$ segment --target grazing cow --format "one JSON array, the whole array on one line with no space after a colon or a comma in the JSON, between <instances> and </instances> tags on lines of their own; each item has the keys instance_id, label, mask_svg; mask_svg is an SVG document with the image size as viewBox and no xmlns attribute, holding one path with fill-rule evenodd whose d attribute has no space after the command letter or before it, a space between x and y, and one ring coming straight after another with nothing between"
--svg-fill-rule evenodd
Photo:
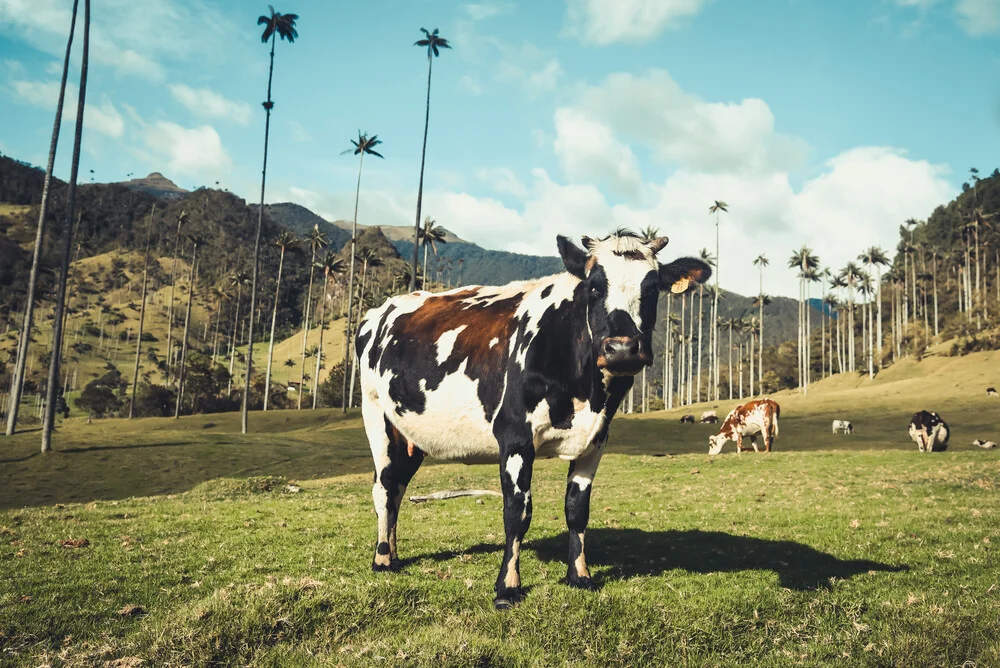
<instances>
[{"instance_id":1,"label":"grazing cow","mask_svg":"<svg viewBox=\"0 0 1000 668\"><path fill-rule=\"evenodd\" d=\"M709 415L707 416L703 416L700 421L701 423L714 424L718 423L719 419L716 415Z\"/></svg>"},{"instance_id":2,"label":"grazing cow","mask_svg":"<svg viewBox=\"0 0 1000 668\"><path fill-rule=\"evenodd\" d=\"M853 426L850 421L842 420L833 420L832 425L832 433L836 434L841 433L849 435L852 435L854 430Z\"/></svg>"},{"instance_id":3,"label":"grazing cow","mask_svg":"<svg viewBox=\"0 0 1000 668\"><path fill-rule=\"evenodd\" d=\"M705 411L701 414L700 421L702 422L706 422L708 418L717 418L717 413L714 409L709 411Z\"/></svg>"},{"instance_id":4,"label":"grazing cow","mask_svg":"<svg viewBox=\"0 0 1000 668\"><path fill-rule=\"evenodd\" d=\"M598 240L583 237L584 251L562 236L556 238L566 273L497 287L472 286L434 294L422 291L395 297L367 313L357 329L356 352L361 372L362 416L375 464L373 493L378 529L373 571L397 568L396 527L400 504L407 486L425 456L469 463L499 462L506 544L495 587L495 608L507 609L522 598L519 564L520 547L532 519L532 474L535 458L556 455L570 462L564 506L569 536L568 585L593 589L583 550L592 483L607 441L609 424L638 373L653 361L652 338L660 289L679 294L708 279L712 269L700 260L685 257L663 266L655 256L668 243L665 237L646 242L626 231Z\"/></svg>"},{"instance_id":5,"label":"grazing cow","mask_svg":"<svg viewBox=\"0 0 1000 668\"><path fill-rule=\"evenodd\" d=\"M977 439L972 442L973 445L983 449L993 449L997 447L996 443L992 441L985 441L981 439Z\"/></svg>"},{"instance_id":6,"label":"grazing cow","mask_svg":"<svg viewBox=\"0 0 1000 668\"><path fill-rule=\"evenodd\" d=\"M683 415L680 419L680 423L695 423L695 416L692 414Z\"/></svg>"},{"instance_id":7,"label":"grazing cow","mask_svg":"<svg viewBox=\"0 0 1000 668\"><path fill-rule=\"evenodd\" d=\"M941 452L946 450L950 436L949 427L937 413L923 410L914 414L909 425L908 432L911 438L918 446L919 452Z\"/></svg>"},{"instance_id":8,"label":"grazing cow","mask_svg":"<svg viewBox=\"0 0 1000 668\"><path fill-rule=\"evenodd\" d=\"M727 441L735 441L738 453L743 451L742 441L744 436L749 436L755 452L759 452L756 435L761 434L765 451L770 452L774 438L779 434L778 420L780 415L780 406L772 399L760 399L738 406L728 414L718 434L709 436L709 454L719 454Z\"/></svg>"},{"instance_id":9,"label":"grazing cow","mask_svg":"<svg viewBox=\"0 0 1000 668\"><path fill-rule=\"evenodd\" d=\"M988 397L998 397L998 393L994 387L988 387L986 391Z\"/></svg>"}]
</instances>

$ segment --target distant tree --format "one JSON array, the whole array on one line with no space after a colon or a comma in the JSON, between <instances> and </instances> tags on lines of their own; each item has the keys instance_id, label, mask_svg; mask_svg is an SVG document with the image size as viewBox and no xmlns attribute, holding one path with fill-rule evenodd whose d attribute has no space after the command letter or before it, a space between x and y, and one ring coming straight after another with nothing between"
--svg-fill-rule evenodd
<instances>
[{"instance_id":1,"label":"distant tree","mask_svg":"<svg viewBox=\"0 0 1000 668\"><path fill-rule=\"evenodd\" d=\"M709 213L715 215L716 238L716 251L715 255L716 261L715 272L715 298L713 304L712 322L715 323L718 319L718 297L720 293L720 272L719 261L720 257L719 232L719 213L728 213L728 205L725 201L715 200L709 208ZM713 358L717 357L719 345L718 344L718 329L713 330ZM718 361L716 358L715 363L716 368L715 373L715 383L718 387ZM718 399L718 389L715 398Z\"/></svg>"},{"instance_id":2,"label":"distant tree","mask_svg":"<svg viewBox=\"0 0 1000 668\"><path fill-rule=\"evenodd\" d=\"M285 254L287 249L298 244L299 240L294 233L286 229L280 232L274 244L280 248L279 266L277 276L271 326L270 331L263 403L263 410L267 411L270 391L274 344L277 313L279 302L282 274Z\"/></svg>"},{"instance_id":3,"label":"distant tree","mask_svg":"<svg viewBox=\"0 0 1000 668\"><path fill-rule=\"evenodd\" d=\"M168 359L167 382L170 382L171 374L172 348L172 331L174 319L173 306L174 308L174 293L176 278L176 260L179 249L181 231L182 225L189 221L189 214L183 209L177 216L177 226L175 234L175 242L173 252L171 258L170 283L170 287L168 307L168 330L166 342L166 346Z\"/></svg>"},{"instance_id":4,"label":"distant tree","mask_svg":"<svg viewBox=\"0 0 1000 668\"><path fill-rule=\"evenodd\" d=\"M303 322L303 337L300 354L301 358L300 377L297 407L301 411L305 376L305 363L311 319L312 290L313 286L314 272L317 265L316 260L316 252L329 245L330 241L325 232L319 229L318 224L315 224L307 240L311 253L309 269L309 284L305 306L305 318Z\"/></svg>"},{"instance_id":5,"label":"distant tree","mask_svg":"<svg viewBox=\"0 0 1000 668\"><path fill-rule=\"evenodd\" d=\"M372 155L381 159L385 157L373 149L382 143L375 135L367 136L369 134L358 131L358 140L351 140L353 146L342 153L352 153L359 156L359 167L356 191L356 197L350 249L350 261L348 285L348 312L347 317L344 368L346 369L350 358L352 335L352 312L351 305L354 295L355 258L356 254L357 223L361 177L362 174L364 155ZM342 397L347 395L346 379L345 375ZM342 407L342 411L346 413L347 406L346 401Z\"/></svg>"},{"instance_id":6,"label":"distant tree","mask_svg":"<svg viewBox=\"0 0 1000 668\"><path fill-rule=\"evenodd\" d=\"M428 245L432 249L435 255L437 255L437 243L446 243L445 234L445 230L436 225L436 221L429 216L427 216L421 229L419 235L424 250L423 267L423 272L425 276L427 271L428 249Z\"/></svg>"},{"instance_id":7,"label":"distant tree","mask_svg":"<svg viewBox=\"0 0 1000 668\"><path fill-rule=\"evenodd\" d=\"M229 362L229 378L228 383L227 396L231 396L232 390L232 380L236 355L237 337L240 319L240 307L243 288L249 283L250 277L246 271L242 270L238 270L231 274L229 279L231 286L236 288L236 305L231 335L230 353Z\"/></svg>"},{"instance_id":8,"label":"distant tree","mask_svg":"<svg viewBox=\"0 0 1000 668\"><path fill-rule=\"evenodd\" d=\"M118 412L123 407L125 389L128 385L122 378L121 373L113 367L99 378L89 382L82 392L80 397L75 400L77 407L94 417L101 418Z\"/></svg>"},{"instance_id":9,"label":"distant tree","mask_svg":"<svg viewBox=\"0 0 1000 668\"><path fill-rule=\"evenodd\" d=\"M262 44L271 41L267 97L263 105L266 113L264 151L261 187L261 193L255 237L250 297L247 364L243 398L241 408L241 432L246 434L248 430L249 399L253 361L253 337L257 284L259 268L259 250L264 206L270 117L274 104L271 97L275 48L278 37L292 44L298 36L295 25L298 18L297 14L283 14L275 12L273 6L269 6L269 15L261 15L256 24L265 26L261 36Z\"/></svg>"},{"instance_id":10,"label":"distant tree","mask_svg":"<svg viewBox=\"0 0 1000 668\"><path fill-rule=\"evenodd\" d=\"M760 338L758 354L758 368L759 376L758 383L763 389L763 355L764 323L763 308L766 304L763 298L762 277L764 268L769 267L769 259L762 253L753 260L753 265L758 268L759 276L759 290L758 294L759 300L759 318Z\"/></svg>"},{"instance_id":11,"label":"distant tree","mask_svg":"<svg viewBox=\"0 0 1000 668\"><path fill-rule=\"evenodd\" d=\"M799 310L798 333L799 365L799 389L807 393L808 389L808 362L809 358L808 343L808 305L806 301L806 286L810 270L815 271L819 265L819 260L808 247L803 246L798 251L794 251L788 262L788 267L798 271L799 285Z\"/></svg>"},{"instance_id":12,"label":"distant tree","mask_svg":"<svg viewBox=\"0 0 1000 668\"><path fill-rule=\"evenodd\" d=\"M143 264L143 268L139 322L136 340L136 356L132 383L131 400L129 404L129 419L133 419L135 406L141 356L141 344L143 339L147 289L150 240L153 223L153 217L155 213L155 202L148 220Z\"/></svg>"},{"instance_id":13,"label":"distant tree","mask_svg":"<svg viewBox=\"0 0 1000 668\"><path fill-rule=\"evenodd\" d=\"M25 303L25 311L20 333L11 385L7 415L6 436L14 435L22 395L28 352L32 337L33 318L43 245L47 224L47 214L51 181L60 133L62 116L70 58L78 10L78 0L74 0L72 9L71 22L64 59L59 93L50 143L47 165L44 178L30 272Z\"/></svg>"},{"instance_id":14,"label":"distant tree","mask_svg":"<svg viewBox=\"0 0 1000 668\"><path fill-rule=\"evenodd\" d=\"M60 271L52 337L52 358L49 368L42 432L41 452L46 453L51 451L51 438L55 420L57 390L61 386L59 373L67 281L72 244L72 224L75 214L77 186L86 94L89 59L90 0L84 0L84 11L83 42L81 60L81 69L70 179L68 187L62 260Z\"/></svg>"},{"instance_id":15,"label":"distant tree","mask_svg":"<svg viewBox=\"0 0 1000 668\"><path fill-rule=\"evenodd\" d=\"M191 312L195 288L197 269L197 253L199 244L204 243L200 237L193 235L189 237L192 244L192 256L188 282L188 297L186 311L178 380L176 408L174 418L179 418L183 401L184 391L185 369L187 358Z\"/></svg>"},{"instance_id":16,"label":"distant tree","mask_svg":"<svg viewBox=\"0 0 1000 668\"><path fill-rule=\"evenodd\" d=\"M890 263L889 259L885 251L881 248L877 246L872 246L858 256L858 260L865 263L868 267L876 272L875 286L877 305L877 312L876 327L877 331L876 340L876 347L878 351L878 364L880 368L882 364L882 347L883 335L882 298L881 287L882 281L881 277L882 267L887 267Z\"/></svg>"},{"instance_id":17,"label":"distant tree","mask_svg":"<svg viewBox=\"0 0 1000 668\"><path fill-rule=\"evenodd\" d=\"M321 263L324 278L320 301L320 313L318 321L319 327L319 345L317 349L315 371L313 382L313 391L312 408L317 409L317 385L323 358L323 335L325 327L324 319L326 302L330 299L329 294L329 283L331 276L343 273L344 269L343 262L332 252L327 251Z\"/></svg>"},{"instance_id":18,"label":"distant tree","mask_svg":"<svg viewBox=\"0 0 1000 668\"><path fill-rule=\"evenodd\" d=\"M414 233L410 287L410 291L416 290L416 284L422 199L424 172L429 121L431 82L433 58L440 56L440 49L451 48L448 40L440 36L437 27L431 32L421 28L425 38L415 42L414 46L427 47L428 69L427 92L425 111L425 126L423 140Z\"/></svg>"}]
</instances>

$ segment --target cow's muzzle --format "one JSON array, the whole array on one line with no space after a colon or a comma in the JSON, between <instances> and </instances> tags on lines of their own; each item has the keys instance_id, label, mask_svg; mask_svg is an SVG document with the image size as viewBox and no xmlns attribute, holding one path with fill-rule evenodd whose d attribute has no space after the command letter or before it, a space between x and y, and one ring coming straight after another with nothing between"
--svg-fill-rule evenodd
<instances>
[{"instance_id":1,"label":"cow's muzzle","mask_svg":"<svg viewBox=\"0 0 1000 668\"><path fill-rule=\"evenodd\" d=\"M607 371L613 375L637 375L644 367L652 365L652 354L643 347L640 337L619 336L621 337L607 337L601 344L597 360L598 368Z\"/></svg>"}]
</instances>

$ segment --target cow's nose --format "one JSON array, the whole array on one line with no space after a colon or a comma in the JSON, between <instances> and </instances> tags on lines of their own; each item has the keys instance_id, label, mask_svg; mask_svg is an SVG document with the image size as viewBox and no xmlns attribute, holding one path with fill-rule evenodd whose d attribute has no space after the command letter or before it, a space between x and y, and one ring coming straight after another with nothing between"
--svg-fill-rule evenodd
<instances>
[{"instance_id":1,"label":"cow's nose","mask_svg":"<svg viewBox=\"0 0 1000 668\"><path fill-rule=\"evenodd\" d=\"M618 337L605 339L603 346L603 353L608 357L625 355L632 356L638 356L640 352L640 342L638 338Z\"/></svg>"}]
</instances>

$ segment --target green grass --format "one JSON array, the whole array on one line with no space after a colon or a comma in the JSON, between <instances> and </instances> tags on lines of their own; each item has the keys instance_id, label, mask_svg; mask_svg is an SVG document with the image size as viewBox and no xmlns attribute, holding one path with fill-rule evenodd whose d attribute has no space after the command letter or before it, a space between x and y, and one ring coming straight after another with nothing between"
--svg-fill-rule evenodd
<instances>
[{"instance_id":1,"label":"green grass","mask_svg":"<svg viewBox=\"0 0 1000 668\"><path fill-rule=\"evenodd\" d=\"M280 411L252 415L253 435L239 437L237 414L129 422L69 420L57 433L55 455L35 457L38 435L29 431L0 445L0 662L15 665L135 665L138 657L150 665L683 665L997 665L1000 661L1000 557L1000 456L968 445L976 437L995 438L999 403L981 396L979 373L993 360L989 353L960 360L924 360L924 375L902 368L875 381L838 378L816 385L808 399L781 393L781 435L772 455L706 455L708 426L678 424L679 411L618 419L595 485L586 552L600 592L579 592L564 585L566 538L562 509L566 464L554 459L537 463L533 488L535 514L521 561L527 597L516 610L497 614L490 605L503 537L499 498L462 499L403 507L400 522L401 573L370 573L375 531L369 454L357 413ZM461 487L498 488L495 466L424 465L407 495ZM923 407L940 411L953 426L952 444L947 453L920 455L904 433L910 413ZM850 418L859 430L852 439L828 433L832 417ZM61 547L68 539L87 539L86 547ZM284 480L294 480L303 491L290 494Z\"/></svg>"}]
</instances>

